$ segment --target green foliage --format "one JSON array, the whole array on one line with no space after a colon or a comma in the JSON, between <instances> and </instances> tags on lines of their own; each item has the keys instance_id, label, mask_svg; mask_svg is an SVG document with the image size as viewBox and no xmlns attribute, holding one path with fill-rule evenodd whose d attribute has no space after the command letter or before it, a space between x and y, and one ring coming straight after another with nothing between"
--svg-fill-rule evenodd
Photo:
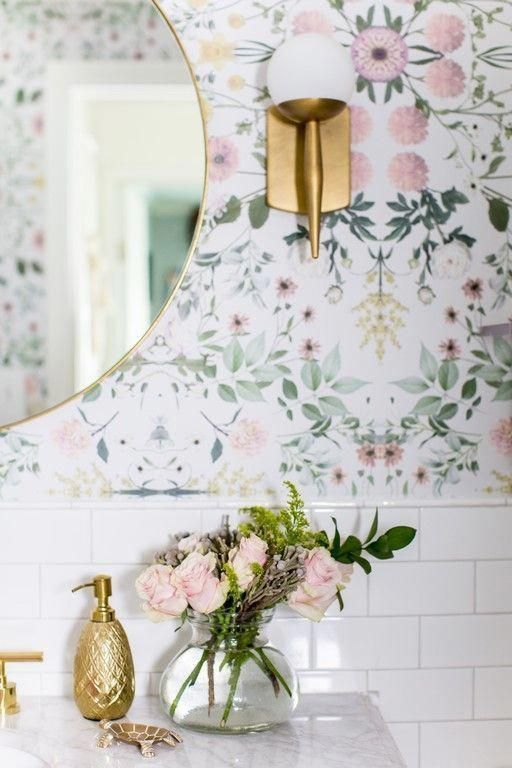
<instances>
[{"instance_id":1,"label":"green foliage","mask_svg":"<svg viewBox=\"0 0 512 768\"><path fill-rule=\"evenodd\" d=\"M237 604L240 600L241 594L237 576L233 568L230 563L225 563L223 567L224 571L226 575L229 586L229 594L235 604Z\"/></svg>"},{"instance_id":2,"label":"green foliage","mask_svg":"<svg viewBox=\"0 0 512 768\"><path fill-rule=\"evenodd\" d=\"M377 537L379 520L377 509L369 532L364 542L360 541L356 536L350 535L342 542L340 533L338 529L336 519L332 518L335 530L330 549L331 554L339 563L357 563L368 575L372 569L370 562L362 553L365 553L381 560L392 559L395 551L407 547L414 539L417 531L413 528L408 526L396 526Z\"/></svg>"},{"instance_id":3,"label":"green foliage","mask_svg":"<svg viewBox=\"0 0 512 768\"><path fill-rule=\"evenodd\" d=\"M312 531L304 509L304 502L295 485L290 481L285 481L288 491L287 506L278 511L258 506L240 509L241 513L246 513L250 519L239 524L238 529L242 535L247 536L254 533L267 542L272 552L282 551L286 546L302 546L308 548L316 546L328 546L329 542L325 532L316 532Z\"/></svg>"}]
</instances>

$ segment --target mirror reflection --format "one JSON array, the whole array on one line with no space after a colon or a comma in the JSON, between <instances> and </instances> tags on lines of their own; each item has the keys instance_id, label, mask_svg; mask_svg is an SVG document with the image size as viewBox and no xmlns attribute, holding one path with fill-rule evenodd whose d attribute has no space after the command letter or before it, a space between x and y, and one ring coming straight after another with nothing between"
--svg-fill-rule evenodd
<instances>
[{"instance_id":1,"label":"mirror reflection","mask_svg":"<svg viewBox=\"0 0 512 768\"><path fill-rule=\"evenodd\" d=\"M2 4L0 24L10 45L6 77L0 85L2 135L8 139L0 145L0 199L2 230L0 249L0 424L8 424L37 413L60 402L93 383L123 357L147 331L177 283L186 262L202 200L205 166L203 127L197 95L185 61L168 26L149 0L93 2L32 1Z\"/></svg>"}]
</instances>

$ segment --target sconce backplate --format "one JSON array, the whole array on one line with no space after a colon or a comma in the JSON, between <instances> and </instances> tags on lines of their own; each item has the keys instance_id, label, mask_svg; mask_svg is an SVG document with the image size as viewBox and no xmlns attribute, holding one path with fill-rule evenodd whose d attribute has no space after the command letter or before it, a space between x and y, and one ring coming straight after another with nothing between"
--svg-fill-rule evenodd
<instances>
[{"instance_id":1,"label":"sconce backplate","mask_svg":"<svg viewBox=\"0 0 512 768\"><path fill-rule=\"evenodd\" d=\"M306 195L303 183L304 135L304 127L288 121L275 106L267 110L267 206L290 212L307 213ZM337 210L348 206L350 202L350 112L347 106L339 115L320 124L322 154L323 178L322 212Z\"/></svg>"}]
</instances>

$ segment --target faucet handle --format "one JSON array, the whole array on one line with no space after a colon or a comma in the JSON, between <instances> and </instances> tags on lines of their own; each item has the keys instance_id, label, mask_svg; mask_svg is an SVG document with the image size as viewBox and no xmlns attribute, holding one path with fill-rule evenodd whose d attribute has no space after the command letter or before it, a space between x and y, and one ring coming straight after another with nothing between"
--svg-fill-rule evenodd
<instances>
[{"instance_id":1,"label":"faucet handle","mask_svg":"<svg viewBox=\"0 0 512 768\"><path fill-rule=\"evenodd\" d=\"M37 651L0 651L0 714L16 714L19 710L16 693L16 685L8 681L6 675L5 666L6 662L43 662L43 652Z\"/></svg>"}]
</instances>

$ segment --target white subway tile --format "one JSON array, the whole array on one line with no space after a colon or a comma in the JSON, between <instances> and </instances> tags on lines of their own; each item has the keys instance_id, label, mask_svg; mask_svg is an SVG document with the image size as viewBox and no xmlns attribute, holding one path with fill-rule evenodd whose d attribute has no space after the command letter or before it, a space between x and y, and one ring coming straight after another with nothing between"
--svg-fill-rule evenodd
<instances>
[{"instance_id":1,"label":"white subway tile","mask_svg":"<svg viewBox=\"0 0 512 768\"><path fill-rule=\"evenodd\" d=\"M358 536L362 541L366 539L375 513L375 508L350 508L341 510L335 508L331 509L322 507L321 509L313 509L312 518L314 526L327 532L332 537L333 529L332 517L336 518L340 533L343 539L350 534ZM379 533L383 533L390 528L399 525L407 525L418 529L419 511L414 508L382 507L379 510ZM414 541L405 549L396 551L395 561L413 561L418 559L418 534ZM370 556L370 560L375 561Z\"/></svg>"},{"instance_id":2,"label":"white subway tile","mask_svg":"<svg viewBox=\"0 0 512 768\"><path fill-rule=\"evenodd\" d=\"M20 565L11 564L7 565L0 565L0 618L25 618L38 617L40 612L39 597L39 569L37 565L24 564Z\"/></svg>"},{"instance_id":3,"label":"white subway tile","mask_svg":"<svg viewBox=\"0 0 512 768\"><path fill-rule=\"evenodd\" d=\"M310 665L311 624L308 620L302 619L274 619L268 628L268 636L271 643L279 650L283 652L293 666L297 669L308 669Z\"/></svg>"},{"instance_id":4,"label":"white subway tile","mask_svg":"<svg viewBox=\"0 0 512 768\"><path fill-rule=\"evenodd\" d=\"M90 514L88 510L54 509L10 509L2 508L0 512L0 529L2 533L0 540L0 562L4 564L13 563L41 563L59 562L66 563L89 562L91 552L91 535Z\"/></svg>"},{"instance_id":5,"label":"white subway tile","mask_svg":"<svg viewBox=\"0 0 512 768\"><path fill-rule=\"evenodd\" d=\"M423 508L421 518L421 557L425 560L485 559L512 558L512 515L509 507L473 507L440 509L436 508Z\"/></svg>"},{"instance_id":6,"label":"white subway tile","mask_svg":"<svg viewBox=\"0 0 512 768\"><path fill-rule=\"evenodd\" d=\"M422 644L421 667L456 667L506 665L512 664L512 615L472 615L473 616L425 617L421 618L421 636Z\"/></svg>"},{"instance_id":7,"label":"white subway tile","mask_svg":"<svg viewBox=\"0 0 512 768\"><path fill-rule=\"evenodd\" d=\"M512 668L505 668L487 668L475 670L475 718L490 719L512 718Z\"/></svg>"},{"instance_id":8,"label":"white subway tile","mask_svg":"<svg viewBox=\"0 0 512 768\"><path fill-rule=\"evenodd\" d=\"M174 631L178 625L177 622L150 623L148 619L127 619L123 624L129 640L136 670L138 674L156 672L161 673L174 656L185 646L190 634L189 629L177 632Z\"/></svg>"},{"instance_id":9,"label":"white subway tile","mask_svg":"<svg viewBox=\"0 0 512 768\"><path fill-rule=\"evenodd\" d=\"M418 666L418 621L414 618L343 618L341 619L325 619L315 627L316 642L315 647L316 656L315 665L316 669L360 669L409 668Z\"/></svg>"},{"instance_id":10,"label":"white subway tile","mask_svg":"<svg viewBox=\"0 0 512 768\"><path fill-rule=\"evenodd\" d=\"M471 669L439 670L416 670L373 671L369 673L369 688L379 692L379 703L384 719L396 722L456 720L472 719L473 673Z\"/></svg>"},{"instance_id":11,"label":"white subway tile","mask_svg":"<svg viewBox=\"0 0 512 768\"><path fill-rule=\"evenodd\" d=\"M342 597L344 605L343 611L341 615L344 617L368 615L368 577L360 567L355 565L353 574L350 582L342 592ZM335 600L328 609L326 613L327 616L340 617L340 612L338 600Z\"/></svg>"},{"instance_id":12,"label":"white subway tile","mask_svg":"<svg viewBox=\"0 0 512 768\"><path fill-rule=\"evenodd\" d=\"M43 565L41 571L41 604L42 616L48 618L89 618L92 609L96 603L92 589L85 589L73 594L71 591L72 587L91 581L95 575L102 574L112 575L113 594L110 600L112 606L116 611L117 618L139 618L143 616L140 605L141 601L135 590L135 580L144 566L109 564L88 565Z\"/></svg>"},{"instance_id":13,"label":"white subway tile","mask_svg":"<svg viewBox=\"0 0 512 768\"><path fill-rule=\"evenodd\" d=\"M172 534L186 530L192 531L200 529L201 511L188 508L180 511L157 508L140 508L130 509L131 508L98 510L93 511L93 563L144 563L152 560L156 552L164 550Z\"/></svg>"},{"instance_id":14,"label":"white subway tile","mask_svg":"<svg viewBox=\"0 0 512 768\"><path fill-rule=\"evenodd\" d=\"M390 562L376 564L370 577L369 606L369 615L410 615L433 614L452 614L472 612L474 603L474 566L472 562L442 563L398 563Z\"/></svg>"},{"instance_id":15,"label":"white subway tile","mask_svg":"<svg viewBox=\"0 0 512 768\"><path fill-rule=\"evenodd\" d=\"M388 723L391 734L401 754L405 761L407 768L419 768L419 724L415 723Z\"/></svg>"},{"instance_id":16,"label":"white subway tile","mask_svg":"<svg viewBox=\"0 0 512 768\"><path fill-rule=\"evenodd\" d=\"M313 671L303 671L299 673L300 687L301 693L310 693L314 694L327 693L338 693L358 691L361 692L367 692L367 673L364 671L331 671L327 672Z\"/></svg>"},{"instance_id":17,"label":"white subway tile","mask_svg":"<svg viewBox=\"0 0 512 768\"><path fill-rule=\"evenodd\" d=\"M72 670L74 657L79 636L83 623L79 621L51 620L41 620L37 621L23 620L2 620L0 633L2 645L11 650L35 650L44 652L44 661L40 663L17 663L9 664L12 678L16 681L16 675L20 673L34 672L40 674L48 672L68 672Z\"/></svg>"},{"instance_id":18,"label":"white subway tile","mask_svg":"<svg viewBox=\"0 0 512 768\"><path fill-rule=\"evenodd\" d=\"M473 722L454 723L424 723L420 725L421 761L421 768L505 768L511 765L512 745L512 722L499 721Z\"/></svg>"},{"instance_id":19,"label":"white subway tile","mask_svg":"<svg viewBox=\"0 0 512 768\"><path fill-rule=\"evenodd\" d=\"M486 613L512 612L512 561L477 562L476 581L476 602L477 612Z\"/></svg>"}]
</instances>

